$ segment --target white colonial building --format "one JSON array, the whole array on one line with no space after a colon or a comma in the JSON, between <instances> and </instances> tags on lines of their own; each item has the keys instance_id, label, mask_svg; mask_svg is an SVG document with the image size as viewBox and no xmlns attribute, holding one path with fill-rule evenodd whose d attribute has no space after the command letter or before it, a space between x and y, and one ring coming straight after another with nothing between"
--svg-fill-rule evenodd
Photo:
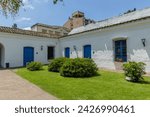
<instances>
[{"instance_id":1,"label":"white colonial building","mask_svg":"<svg viewBox=\"0 0 150 117\"><path fill-rule=\"evenodd\" d=\"M150 8L145 8L147 9L139 10L135 11L105 20L101 21L74 29L66 36L62 37L57 37L56 35L44 34L39 32L27 31L19 29L14 29L6 27L0 27L0 65L5 68L10 67L16 67L25 66L27 62L34 61L39 61L47 65L49 59L52 59L58 57L68 57L72 58L79 57L92 58L100 68L113 69L119 69L123 62L132 61L143 62L147 64L146 69L147 72L150 72Z\"/></svg>"}]
</instances>

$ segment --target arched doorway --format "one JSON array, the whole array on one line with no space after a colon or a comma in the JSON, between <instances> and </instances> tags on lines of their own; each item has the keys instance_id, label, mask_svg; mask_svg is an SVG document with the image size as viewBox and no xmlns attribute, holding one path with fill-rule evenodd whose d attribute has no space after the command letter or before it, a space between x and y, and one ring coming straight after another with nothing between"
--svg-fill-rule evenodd
<instances>
[{"instance_id":1,"label":"arched doorway","mask_svg":"<svg viewBox=\"0 0 150 117\"><path fill-rule=\"evenodd\" d=\"M4 47L0 42L0 67L4 67Z\"/></svg>"}]
</instances>

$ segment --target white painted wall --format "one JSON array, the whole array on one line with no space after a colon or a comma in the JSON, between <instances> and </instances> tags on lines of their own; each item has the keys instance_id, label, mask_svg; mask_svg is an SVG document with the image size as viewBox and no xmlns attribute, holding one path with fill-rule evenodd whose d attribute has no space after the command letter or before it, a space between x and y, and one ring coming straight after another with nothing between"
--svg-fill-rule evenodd
<instances>
[{"instance_id":1,"label":"white painted wall","mask_svg":"<svg viewBox=\"0 0 150 117\"><path fill-rule=\"evenodd\" d=\"M35 61L39 61L45 64L48 63L47 56L47 46L55 46L55 57L65 56L64 55L64 48L69 47L70 47L71 51L71 58L74 58L78 56L73 48L74 44L77 48L77 52L79 57L83 57L83 46L89 44L92 46L92 56L93 60L97 63L98 67L110 69L116 69L116 67L114 63L114 57L113 40L116 39L121 39L127 37L127 51L128 61L137 61L137 62L141 61L146 63L147 64L146 69L147 72L150 72L150 20L144 20L139 22L133 23L125 24L101 30L94 31L80 34L66 37L59 39L55 39L40 37L23 35L13 34L4 33L0 33L0 42L4 47L5 53L4 51L4 56L3 67L5 67L5 63L9 62L10 63L10 67L18 67L23 65L23 47L28 46L34 47L34 51L35 51L34 55ZM146 39L146 47L143 46L141 41L142 37ZM41 52L41 45L45 48Z\"/></svg>"},{"instance_id":2,"label":"white painted wall","mask_svg":"<svg viewBox=\"0 0 150 117\"><path fill-rule=\"evenodd\" d=\"M76 56L73 46L76 45L77 49L77 54L78 52L79 57L83 57L83 46L89 44L91 44L92 48L92 56L93 60L97 63L98 67L100 67L110 69L116 69L116 67L114 63L114 58L113 39L119 38L122 39L122 37L127 37L127 56L128 61L137 61L137 62L141 61L146 63L147 64L146 69L146 71L150 72L150 20L144 20L139 22L126 24L109 28L97 31L94 31L80 34L66 37L61 39L60 42L60 47L62 51L62 56L64 56L64 48L66 47L70 47L71 51L71 58L75 58ZM146 39L146 47L144 47L141 41L142 37Z\"/></svg>"},{"instance_id":3,"label":"white painted wall","mask_svg":"<svg viewBox=\"0 0 150 117\"><path fill-rule=\"evenodd\" d=\"M23 48L26 46L30 47L34 47L34 61L39 61L43 63L43 64L47 64L48 63L47 56L47 47L50 46L55 46L55 57L59 57L59 46L58 39L54 39L41 37L32 36L24 35L14 34L4 33L0 33L0 42L4 47L5 52L4 57L4 61L2 65L4 67L5 67L5 63L10 63L10 67L18 67L23 66ZM43 50L41 52L41 45L43 46Z\"/></svg>"}]
</instances>

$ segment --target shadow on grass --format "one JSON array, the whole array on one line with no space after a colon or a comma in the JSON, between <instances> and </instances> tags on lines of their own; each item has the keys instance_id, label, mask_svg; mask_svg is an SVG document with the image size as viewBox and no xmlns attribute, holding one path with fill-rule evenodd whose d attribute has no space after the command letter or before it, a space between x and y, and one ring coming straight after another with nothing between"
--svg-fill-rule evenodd
<instances>
[{"instance_id":1,"label":"shadow on grass","mask_svg":"<svg viewBox=\"0 0 150 117\"><path fill-rule=\"evenodd\" d=\"M27 71L34 72L46 71L45 70L43 67L42 69L34 70L27 69Z\"/></svg>"},{"instance_id":2,"label":"shadow on grass","mask_svg":"<svg viewBox=\"0 0 150 117\"><path fill-rule=\"evenodd\" d=\"M102 75L100 73L96 73L94 76L88 77L65 77L61 76L64 78L68 78L77 79L87 79L94 78Z\"/></svg>"},{"instance_id":3,"label":"shadow on grass","mask_svg":"<svg viewBox=\"0 0 150 117\"><path fill-rule=\"evenodd\" d=\"M137 82L139 84L150 84L150 81L146 81L145 80Z\"/></svg>"},{"instance_id":4,"label":"shadow on grass","mask_svg":"<svg viewBox=\"0 0 150 117\"><path fill-rule=\"evenodd\" d=\"M150 81L149 81L142 80L137 82L127 81L129 82L137 84L150 84Z\"/></svg>"},{"instance_id":5,"label":"shadow on grass","mask_svg":"<svg viewBox=\"0 0 150 117\"><path fill-rule=\"evenodd\" d=\"M99 73L97 73L92 77L101 76L101 74Z\"/></svg>"}]
</instances>

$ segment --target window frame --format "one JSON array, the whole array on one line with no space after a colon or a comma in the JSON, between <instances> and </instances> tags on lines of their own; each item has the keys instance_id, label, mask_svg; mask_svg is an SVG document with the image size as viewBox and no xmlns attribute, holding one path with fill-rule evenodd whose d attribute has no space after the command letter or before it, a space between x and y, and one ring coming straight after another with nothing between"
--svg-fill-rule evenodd
<instances>
[{"instance_id":1,"label":"window frame","mask_svg":"<svg viewBox=\"0 0 150 117\"><path fill-rule=\"evenodd\" d=\"M116 39L118 40L113 40L114 50L114 61L117 62L127 62L128 59L127 54L127 39ZM118 53L118 56L120 56L117 61L116 48L120 48L120 52L121 50L120 55ZM123 54L123 51L125 47L125 54ZM116 47L116 43L118 42L118 47ZM124 40L125 42L123 45ZM124 46L124 44L125 44L125 45Z\"/></svg>"}]
</instances>

